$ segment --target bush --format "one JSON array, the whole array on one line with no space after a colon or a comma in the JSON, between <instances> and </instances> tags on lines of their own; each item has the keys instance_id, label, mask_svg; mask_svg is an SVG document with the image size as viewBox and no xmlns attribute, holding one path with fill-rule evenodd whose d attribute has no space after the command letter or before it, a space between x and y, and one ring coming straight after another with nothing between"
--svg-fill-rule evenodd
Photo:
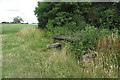
<instances>
[{"instance_id":1,"label":"bush","mask_svg":"<svg viewBox=\"0 0 120 80\"><path fill-rule=\"evenodd\" d=\"M72 50L73 52L77 53L77 57L78 56L85 54L87 51L87 50L91 49L92 50L96 50L97 46L97 45L99 38L111 35L111 31L107 29L100 29L96 28L93 26L88 26L84 29L86 30L82 30L78 32L74 33L74 36L78 37L76 38L80 38L79 41L80 42L76 42L72 43L72 47L73 45Z\"/></svg>"},{"instance_id":2,"label":"bush","mask_svg":"<svg viewBox=\"0 0 120 80\"><path fill-rule=\"evenodd\" d=\"M46 30L45 28L46 32L46 36L57 35L61 35L70 34L68 35L75 33L76 31L77 30L73 27L76 27L76 24L74 22L68 23L67 23L63 26L60 27L60 26L53 27L51 23L49 21L47 25L46 26Z\"/></svg>"},{"instance_id":3,"label":"bush","mask_svg":"<svg viewBox=\"0 0 120 80\"><path fill-rule=\"evenodd\" d=\"M76 43L77 47L77 49L81 47L82 44L84 47L84 49L89 48L94 49L95 47L95 43L99 36L98 34L98 30L99 32L98 28L96 28L92 26L93 27L88 26L84 29L86 30L81 30L81 31L74 34L75 36L80 37L82 36L82 39L80 39L80 42ZM95 34L96 34L96 35L95 36ZM80 44L79 45L79 43L80 43ZM75 46L75 48L76 48L76 47Z\"/></svg>"}]
</instances>

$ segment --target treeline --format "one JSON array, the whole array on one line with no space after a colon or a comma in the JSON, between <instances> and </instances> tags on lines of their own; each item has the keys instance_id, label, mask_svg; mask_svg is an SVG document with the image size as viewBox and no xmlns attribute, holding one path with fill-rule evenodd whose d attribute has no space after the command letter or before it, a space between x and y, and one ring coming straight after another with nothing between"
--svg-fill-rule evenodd
<instances>
[{"instance_id":1,"label":"treeline","mask_svg":"<svg viewBox=\"0 0 120 80\"><path fill-rule=\"evenodd\" d=\"M39 28L56 27L65 27L65 25L74 25L74 27L69 27L73 30L81 30L83 29L88 25L94 26L98 28L105 28L110 29L110 30L115 28L120 29L119 26L120 26L119 21L120 23L120 2L101 2L103 3L96 2L98 3L92 2L38 2L38 5L35 10L35 15L36 15L39 22Z\"/></svg>"},{"instance_id":2,"label":"treeline","mask_svg":"<svg viewBox=\"0 0 120 80\"><path fill-rule=\"evenodd\" d=\"M18 24L18 23L12 22L2 22L2 24ZM20 24L30 24L28 23L19 23Z\"/></svg>"}]
</instances>

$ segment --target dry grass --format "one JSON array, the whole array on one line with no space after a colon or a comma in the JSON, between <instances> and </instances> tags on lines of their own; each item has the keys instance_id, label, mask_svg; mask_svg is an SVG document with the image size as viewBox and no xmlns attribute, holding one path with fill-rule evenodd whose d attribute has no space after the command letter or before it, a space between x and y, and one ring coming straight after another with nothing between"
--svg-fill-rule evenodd
<instances>
[{"instance_id":1,"label":"dry grass","mask_svg":"<svg viewBox=\"0 0 120 80\"><path fill-rule=\"evenodd\" d=\"M106 73L110 76L112 76L113 72L114 73L116 72L114 71L119 72L118 70L119 58L120 40L119 36L116 34L112 34L106 37L101 37L98 42L96 51L100 54L99 55L97 59L98 59L98 61L99 65L97 66L102 65L103 68L105 72Z\"/></svg>"},{"instance_id":2,"label":"dry grass","mask_svg":"<svg viewBox=\"0 0 120 80\"><path fill-rule=\"evenodd\" d=\"M118 35L114 34L111 35L106 37L102 37L100 38L98 43L97 46L97 50L100 50L102 52L107 52L108 53L112 50L116 50L120 49L120 39Z\"/></svg>"}]
</instances>

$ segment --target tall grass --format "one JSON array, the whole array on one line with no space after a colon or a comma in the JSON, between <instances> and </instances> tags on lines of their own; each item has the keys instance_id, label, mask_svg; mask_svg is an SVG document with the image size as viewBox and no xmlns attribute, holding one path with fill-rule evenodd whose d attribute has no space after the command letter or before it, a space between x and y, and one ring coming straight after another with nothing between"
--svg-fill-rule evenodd
<instances>
[{"instance_id":1,"label":"tall grass","mask_svg":"<svg viewBox=\"0 0 120 80\"><path fill-rule=\"evenodd\" d=\"M2 73L3 78L118 78L118 73L117 58L116 60L117 54L117 49L118 45L116 45L116 43L118 44L119 43L119 39L117 38L117 34L113 34L109 36L104 38L100 37L98 41L97 49L96 50L99 54L99 55L96 59L96 66L93 65L93 63L78 63L78 62L71 53L71 46L67 43L63 46L61 50L59 49L51 49L45 50L43 49L47 46L46 45L53 43L53 40L49 38L44 37L45 33L47 33L42 30L40 30L32 28L28 28L22 30L16 34L9 35L7 36L3 36L3 75ZM109 40L109 45L113 45L112 50L108 51L108 53L104 53L107 52L102 50L104 48L102 43L104 43L104 45L108 44L107 40ZM113 64L111 61L107 66L106 58L107 56L109 60L113 60ZM103 57L102 53L106 55ZM105 39L106 40L101 40L101 39ZM109 56L107 55L110 54Z\"/></svg>"},{"instance_id":2,"label":"tall grass","mask_svg":"<svg viewBox=\"0 0 120 80\"><path fill-rule=\"evenodd\" d=\"M120 47L120 36L119 38L118 34L114 34L112 33L111 35L104 37L100 37L98 41L97 48L98 53L99 51L99 55L102 60L101 62L103 63L103 67L107 68L109 71L111 68L112 67L117 68L118 70L119 64L119 56L120 58L119 54L120 50L119 51Z\"/></svg>"}]
</instances>

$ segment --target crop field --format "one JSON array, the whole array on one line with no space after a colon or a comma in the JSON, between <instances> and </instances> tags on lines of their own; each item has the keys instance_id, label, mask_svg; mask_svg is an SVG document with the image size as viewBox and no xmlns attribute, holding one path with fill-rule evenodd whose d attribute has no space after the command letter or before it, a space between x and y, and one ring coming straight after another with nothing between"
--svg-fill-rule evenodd
<instances>
[{"instance_id":1,"label":"crop field","mask_svg":"<svg viewBox=\"0 0 120 80\"><path fill-rule=\"evenodd\" d=\"M78 63L78 62L71 53L70 51L71 45L70 47L69 43L63 43L65 44L60 51L60 49L51 49L45 50L46 46L46 45L51 44L53 43L53 39L45 37L45 31L41 29L36 29L37 25L33 24L2 24L2 34L0 34L2 38L2 77L5 78L117 78L118 76L118 68L113 66L109 69L111 70L105 69L104 70L101 64L101 63L97 66L96 67L88 63L86 68L83 68L81 64Z\"/></svg>"},{"instance_id":2,"label":"crop field","mask_svg":"<svg viewBox=\"0 0 120 80\"><path fill-rule=\"evenodd\" d=\"M7 34L12 34L16 33L25 28L31 28L29 27L33 28L31 27L37 27L37 25L33 24L0 24L2 27L2 33L0 33L0 34L4 34L2 35ZM18 26L19 26L19 27L18 28Z\"/></svg>"}]
</instances>

